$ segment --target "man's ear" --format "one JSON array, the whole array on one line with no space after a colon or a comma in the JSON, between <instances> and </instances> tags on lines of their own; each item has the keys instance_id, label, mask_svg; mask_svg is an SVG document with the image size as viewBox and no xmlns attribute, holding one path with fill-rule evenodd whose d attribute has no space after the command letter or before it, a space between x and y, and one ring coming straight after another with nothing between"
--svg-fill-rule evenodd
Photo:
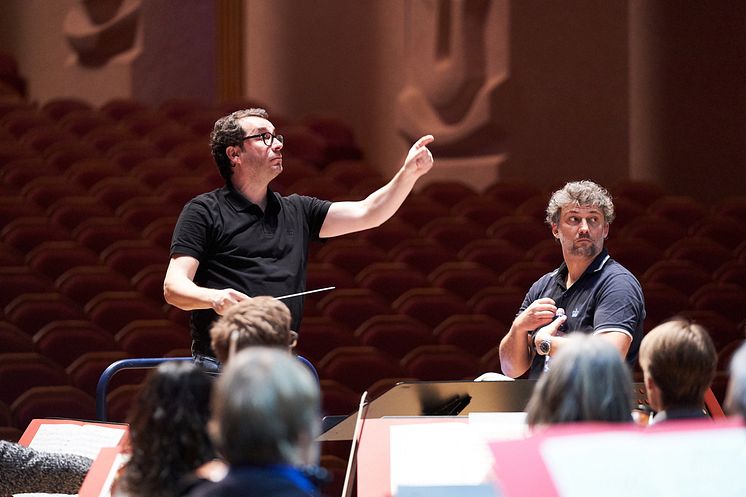
<instances>
[{"instance_id":1,"label":"man's ear","mask_svg":"<svg viewBox=\"0 0 746 497\"><path fill-rule=\"evenodd\" d=\"M559 237L559 236L557 224L553 223L551 225L551 230L553 235L557 240Z\"/></svg>"}]
</instances>

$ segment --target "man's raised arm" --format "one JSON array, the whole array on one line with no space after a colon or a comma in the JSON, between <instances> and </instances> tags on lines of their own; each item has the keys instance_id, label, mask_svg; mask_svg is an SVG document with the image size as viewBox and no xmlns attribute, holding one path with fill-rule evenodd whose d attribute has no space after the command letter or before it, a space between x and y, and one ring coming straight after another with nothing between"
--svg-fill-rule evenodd
<instances>
[{"instance_id":1,"label":"man's raised arm","mask_svg":"<svg viewBox=\"0 0 746 497\"><path fill-rule=\"evenodd\" d=\"M320 232L320 238L328 238L377 227L394 215L411 191L418 178L427 173L433 167L433 156L426 146L435 140L432 135L427 135L420 138L410 149L402 167L387 184L360 201L346 201L333 203L330 207Z\"/></svg>"}]
</instances>

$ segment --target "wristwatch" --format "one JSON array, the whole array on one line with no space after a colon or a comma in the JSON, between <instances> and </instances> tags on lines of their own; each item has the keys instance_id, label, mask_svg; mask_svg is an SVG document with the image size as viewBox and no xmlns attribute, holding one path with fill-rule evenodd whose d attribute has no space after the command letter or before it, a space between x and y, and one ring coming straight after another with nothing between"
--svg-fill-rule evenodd
<instances>
[{"instance_id":1,"label":"wristwatch","mask_svg":"<svg viewBox=\"0 0 746 497\"><path fill-rule=\"evenodd\" d=\"M551 341L549 338L545 338L540 341L538 346L537 351L539 355L543 355L545 356L550 354L551 348Z\"/></svg>"}]
</instances>

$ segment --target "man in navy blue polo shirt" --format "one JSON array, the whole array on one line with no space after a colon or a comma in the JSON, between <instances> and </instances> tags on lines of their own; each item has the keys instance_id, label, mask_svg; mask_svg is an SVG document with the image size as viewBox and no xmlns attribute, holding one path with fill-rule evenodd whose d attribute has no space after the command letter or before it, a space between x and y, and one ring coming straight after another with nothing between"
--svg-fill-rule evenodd
<instances>
[{"instance_id":1,"label":"man in navy blue polo shirt","mask_svg":"<svg viewBox=\"0 0 746 497\"><path fill-rule=\"evenodd\" d=\"M582 332L596 335L613 343L631 366L635 363L643 333L645 311L642 290L638 280L625 268L610 257L604 245L615 214L612 199L605 189L591 181L570 182L552 195L547 210L546 220L561 247L564 262L558 269L543 276L531 286L507 335L501 340L499 352L502 370L507 375L514 378L523 375L528 369L530 378L536 378L550 367L551 357L565 344L565 332Z\"/></svg>"},{"instance_id":2,"label":"man in navy blue polo shirt","mask_svg":"<svg viewBox=\"0 0 746 497\"><path fill-rule=\"evenodd\" d=\"M222 117L215 123L210 142L213 156L226 184L223 188L197 196L186 204L177 222L171 244L171 258L164 281L164 298L170 304L191 312L192 354L203 366L216 365L210 343L209 329L213 321L238 302L259 295L282 296L304 292L309 243L314 240L338 236L379 226L396 212L419 178L432 168L434 158L426 146L434 140L430 135L420 138L411 148L401 168L388 183L361 201L331 202L301 195L282 196L269 189L269 183L282 172L283 136L277 133L265 109L246 109ZM303 298L284 299L292 313L292 329L298 330L303 310Z\"/></svg>"}]
</instances>

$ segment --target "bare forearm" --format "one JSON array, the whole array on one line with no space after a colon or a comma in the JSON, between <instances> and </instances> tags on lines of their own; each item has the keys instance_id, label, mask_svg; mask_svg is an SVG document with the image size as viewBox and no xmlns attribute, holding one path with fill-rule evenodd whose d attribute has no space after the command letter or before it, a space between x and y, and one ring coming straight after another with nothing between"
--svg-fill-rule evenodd
<instances>
[{"instance_id":1,"label":"bare forearm","mask_svg":"<svg viewBox=\"0 0 746 497\"><path fill-rule=\"evenodd\" d=\"M530 358L528 346L528 332L517 327L514 323L507 335L501 341L499 348L499 352L501 368L505 375L515 378L523 374L530 367Z\"/></svg>"},{"instance_id":2,"label":"bare forearm","mask_svg":"<svg viewBox=\"0 0 746 497\"><path fill-rule=\"evenodd\" d=\"M167 277L164 283L164 297L167 303L184 310L206 309L213 308L213 304L220 291L218 290L201 287L197 285L192 281L184 277Z\"/></svg>"}]
</instances>

